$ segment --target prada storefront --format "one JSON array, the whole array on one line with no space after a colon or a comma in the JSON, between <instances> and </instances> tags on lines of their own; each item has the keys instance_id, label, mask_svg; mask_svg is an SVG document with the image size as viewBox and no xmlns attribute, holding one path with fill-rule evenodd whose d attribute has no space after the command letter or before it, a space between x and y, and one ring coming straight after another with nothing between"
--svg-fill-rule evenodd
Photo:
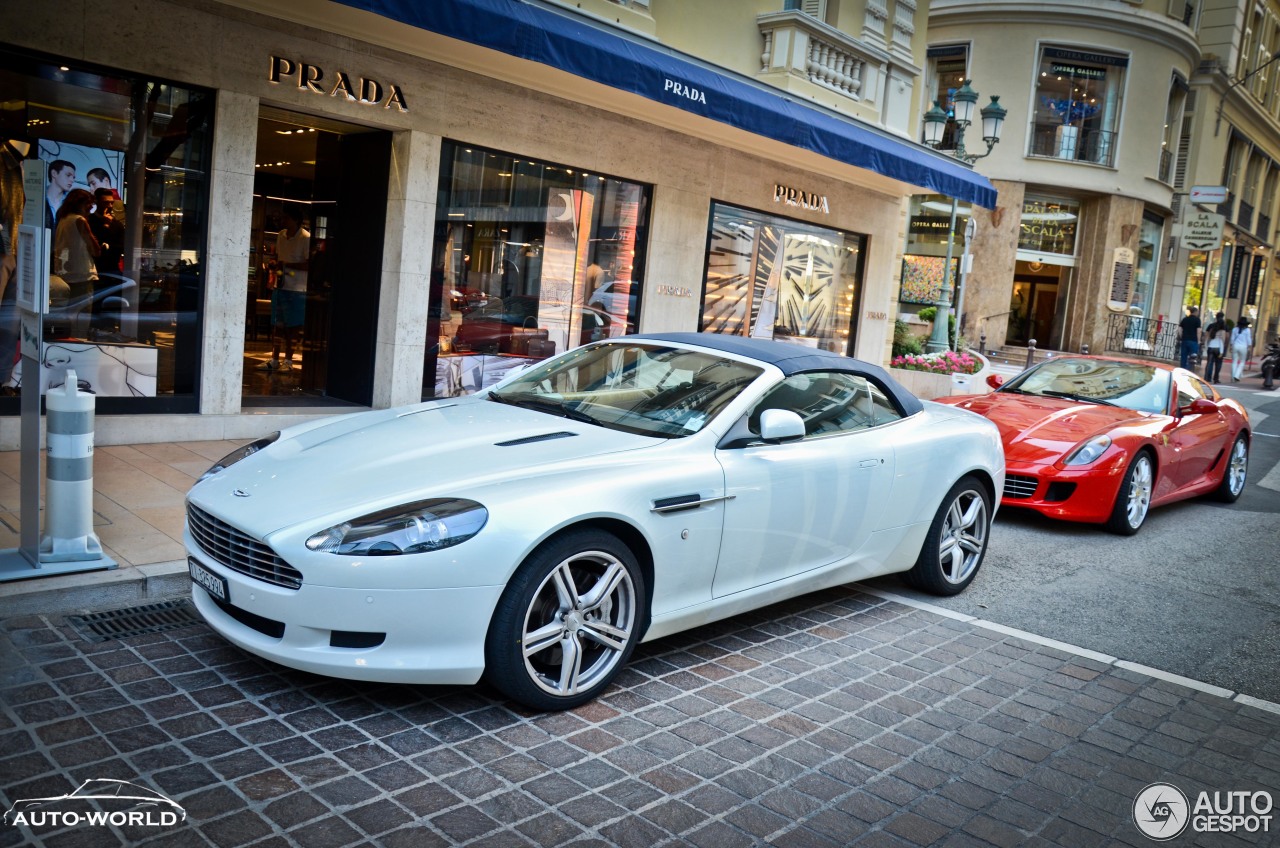
<instances>
[{"instance_id":1,"label":"prada storefront","mask_svg":"<svg viewBox=\"0 0 1280 848\"><path fill-rule=\"evenodd\" d=\"M620 81L562 51L531 57L502 42L497 16L526 17L550 39L590 38L602 49L628 36L605 27L564 28L569 10L457 0L468 14L440 15L433 5L318 3L306 8L258 2L50 0L39 16L13 16L0 38L0 126L4 133L3 253L8 256L20 211L22 157L41 160L47 182L26 192L44 195L53 271L43 362L24 375L9 294L0 310L0 451L19 444L16 390L36 379L43 391L64 383L69 369L96 398L96 442L103 444L254 437L320 416L465 394L489 386L515 367L597 340L633 332L708 331L772 337L884 362L892 330L889 305L896 295L903 199L921 186L951 189L978 203L993 201L991 185L948 158L865 125L797 105L779 93L635 41L607 54L656 72ZM40 22L107 20L142 41L84 39ZM806 133L777 137L783 112L806 124ZM738 136L714 131L709 120L739 125ZM76 239L80 218L91 224L96 240ZM476 69L485 48L506 58Z\"/></svg>"}]
</instances>

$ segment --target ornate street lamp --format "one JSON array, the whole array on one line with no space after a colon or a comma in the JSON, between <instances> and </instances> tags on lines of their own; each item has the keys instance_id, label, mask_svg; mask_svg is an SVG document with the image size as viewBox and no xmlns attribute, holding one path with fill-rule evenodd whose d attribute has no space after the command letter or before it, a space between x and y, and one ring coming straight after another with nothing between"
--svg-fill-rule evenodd
<instances>
[{"instance_id":1,"label":"ornate street lamp","mask_svg":"<svg viewBox=\"0 0 1280 848\"><path fill-rule=\"evenodd\" d=\"M953 117L956 128L954 150L949 151L952 156L969 164L988 155L999 141L1007 109L998 103L999 95L991 96L991 102L980 110L983 139L987 146L985 153L971 154L964 147L965 130L971 125L979 95L970 85L973 80L966 79L952 95ZM940 289L932 335L926 346L926 352L935 353L950 349L949 332L951 297L950 275L958 204L953 196L942 285ZM923 117L925 143L936 149L942 142L949 116L936 100L934 104Z\"/></svg>"}]
</instances>

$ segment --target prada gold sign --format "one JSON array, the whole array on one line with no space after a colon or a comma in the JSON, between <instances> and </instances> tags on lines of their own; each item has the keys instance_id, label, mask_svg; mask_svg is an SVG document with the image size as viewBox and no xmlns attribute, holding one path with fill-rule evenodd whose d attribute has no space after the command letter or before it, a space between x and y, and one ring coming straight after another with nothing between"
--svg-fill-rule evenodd
<instances>
[{"instance_id":1,"label":"prada gold sign","mask_svg":"<svg viewBox=\"0 0 1280 848\"><path fill-rule=\"evenodd\" d=\"M273 55L270 59L269 82L279 84L291 78L295 79L298 89L332 97L342 96L348 101L390 109L394 106L399 111L405 114L409 111L402 90L396 85L384 85L376 79L361 77L355 78L343 71L339 71L330 79L326 78L324 70L320 66Z\"/></svg>"},{"instance_id":2,"label":"prada gold sign","mask_svg":"<svg viewBox=\"0 0 1280 848\"><path fill-rule=\"evenodd\" d=\"M827 214L830 212L827 197L818 193L801 190L781 184L775 184L773 199L775 203L783 203L812 211L820 211Z\"/></svg>"}]
</instances>

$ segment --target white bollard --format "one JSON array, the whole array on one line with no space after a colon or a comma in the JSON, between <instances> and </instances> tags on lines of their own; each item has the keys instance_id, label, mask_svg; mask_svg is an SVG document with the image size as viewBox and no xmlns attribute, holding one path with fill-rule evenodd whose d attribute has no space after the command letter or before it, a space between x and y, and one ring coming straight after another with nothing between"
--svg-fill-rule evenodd
<instances>
[{"instance_id":1,"label":"white bollard","mask_svg":"<svg viewBox=\"0 0 1280 848\"><path fill-rule=\"evenodd\" d=\"M50 390L46 396L47 421L46 504L45 531L40 543L40 560L46 562L60 562L103 559L101 544L92 527L94 419L95 395L79 392L76 372L67 370L64 387Z\"/></svg>"}]
</instances>

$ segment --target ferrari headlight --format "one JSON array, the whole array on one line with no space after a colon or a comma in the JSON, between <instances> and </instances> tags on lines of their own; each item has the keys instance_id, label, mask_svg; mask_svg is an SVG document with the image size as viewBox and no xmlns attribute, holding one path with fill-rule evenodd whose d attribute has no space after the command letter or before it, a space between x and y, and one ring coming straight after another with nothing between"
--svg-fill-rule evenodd
<instances>
[{"instance_id":1,"label":"ferrari headlight","mask_svg":"<svg viewBox=\"0 0 1280 848\"><path fill-rule=\"evenodd\" d=\"M281 433L277 431L241 447L224 457L212 466L196 482L200 482L206 479L272 444L279 439Z\"/></svg>"},{"instance_id":2,"label":"ferrari headlight","mask_svg":"<svg viewBox=\"0 0 1280 848\"><path fill-rule=\"evenodd\" d=\"M479 503L463 499L432 499L396 507L360 517L327 529L310 537L305 544L309 550L354 556L376 556L420 553L451 547L471 538L482 529L488 518L487 510Z\"/></svg>"},{"instance_id":3,"label":"ferrari headlight","mask_svg":"<svg viewBox=\"0 0 1280 848\"><path fill-rule=\"evenodd\" d=\"M1092 462L1101 456L1112 443L1111 437L1106 435L1099 435L1085 442L1075 449L1065 460L1065 464L1069 466L1084 465Z\"/></svg>"}]
</instances>

